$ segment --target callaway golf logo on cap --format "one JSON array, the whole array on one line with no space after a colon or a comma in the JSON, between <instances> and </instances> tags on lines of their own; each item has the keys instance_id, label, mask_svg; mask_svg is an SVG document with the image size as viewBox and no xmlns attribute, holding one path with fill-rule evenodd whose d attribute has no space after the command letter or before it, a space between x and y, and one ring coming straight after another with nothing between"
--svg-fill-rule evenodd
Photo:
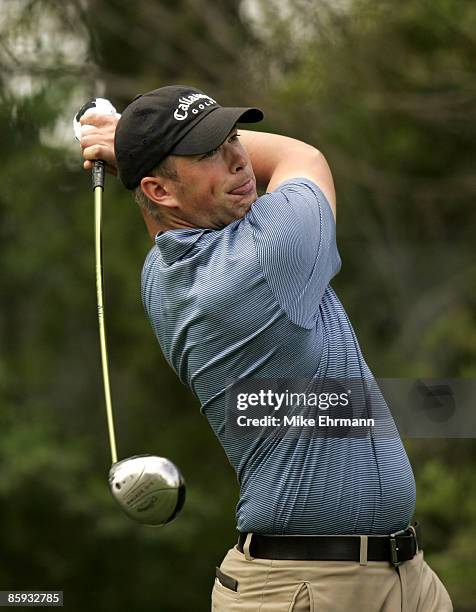
<instances>
[{"instance_id":1,"label":"callaway golf logo on cap","mask_svg":"<svg viewBox=\"0 0 476 612\"><path fill-rule=\"evenodd\" d=\"M174 112L174 118L179 121L185 120L188 116L189 107L199 100L204 100L200 104L191 110L192 114L196 115L207 107L218 104L214 99L204 94L193 93L187 97L183 96L179 99L179 103Z\"/></svg>"}]
</instances>

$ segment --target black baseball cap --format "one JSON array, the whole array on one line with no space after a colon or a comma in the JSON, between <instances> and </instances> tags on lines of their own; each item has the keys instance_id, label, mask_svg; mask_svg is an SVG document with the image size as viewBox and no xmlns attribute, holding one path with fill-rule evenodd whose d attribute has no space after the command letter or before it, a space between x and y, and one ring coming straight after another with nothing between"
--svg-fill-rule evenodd
<instances>
[{"instance_id":1,"label":"black baseball cap","mask_svg":"<svg viewBox=\"0 0 476 612\"><path fill-rule=\"evenodd\" d=\"M162 159L171 154L178 155L194 155L208 152L222 144L236 123L252 123L261 121L264 116L259 108L222 107L212 98L196 88L180 85L174 85L160 88L147 93L138 95L125 109L117 125L115 136L115 152L120 178L127 189L134 189L139 185L142 178L148 174Z\"/></svg>"}]
</instances>

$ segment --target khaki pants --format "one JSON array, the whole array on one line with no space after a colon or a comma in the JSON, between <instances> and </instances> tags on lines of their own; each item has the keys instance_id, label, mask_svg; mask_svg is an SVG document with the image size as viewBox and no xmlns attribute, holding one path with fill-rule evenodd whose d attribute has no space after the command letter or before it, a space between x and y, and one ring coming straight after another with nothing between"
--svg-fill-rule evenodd
<instances>
[{"instance_id":1,"label":"khaki pants","mask_svg":"<svg viewBox=\"0 0 476 612\"><path fill-rule=\"evenodd\" d=\"M388 562L369 561L365 564L342 561L297 561L257 559L249 559L235 547L228 551L220 567L221 571L238 582L236 591L223 585L216 578L212 594L212 612L452 612L453 607L447 591L437 576L424 560L422 550L414 558L401 564L397 569Z\"/></svg>"}]
</instances>

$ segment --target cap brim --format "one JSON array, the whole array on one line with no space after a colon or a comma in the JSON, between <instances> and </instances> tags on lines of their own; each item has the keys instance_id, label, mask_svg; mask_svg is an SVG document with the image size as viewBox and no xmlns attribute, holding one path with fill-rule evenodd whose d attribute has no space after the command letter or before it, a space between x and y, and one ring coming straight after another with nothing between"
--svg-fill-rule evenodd
<instances>
[{"instance_id":1,"label":"cap brim","mask_svg":"<svg viewBox=\"0 0 476 612\"><path fill-rule=\"evenodd\" d=\"M257 108L245 108L219 107L212 110L179 141L169 153L176 155L194 155L208 152L222 144L236 123L255 123L261 121L264 117L263 112Z\"/></svg>"}]
</instances>

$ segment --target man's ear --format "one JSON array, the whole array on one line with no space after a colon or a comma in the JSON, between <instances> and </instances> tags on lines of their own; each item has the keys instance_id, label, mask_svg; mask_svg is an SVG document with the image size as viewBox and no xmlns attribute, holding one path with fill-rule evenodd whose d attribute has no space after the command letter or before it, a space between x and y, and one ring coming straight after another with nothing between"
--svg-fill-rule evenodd
<instances>
[{"instance_id":1,"label":"man's ear","mask_svg":"<svg viewBox=\"0 0 476 612\"><path fill-rule=\"evenodd\" d=\"M154 177L148 176L141 179L140 187L149 200L159 205L166 206L172 208L177 206L175 199L171 192L168 189L168 180L161 177Z\"/></svg>"}]
</instances>

